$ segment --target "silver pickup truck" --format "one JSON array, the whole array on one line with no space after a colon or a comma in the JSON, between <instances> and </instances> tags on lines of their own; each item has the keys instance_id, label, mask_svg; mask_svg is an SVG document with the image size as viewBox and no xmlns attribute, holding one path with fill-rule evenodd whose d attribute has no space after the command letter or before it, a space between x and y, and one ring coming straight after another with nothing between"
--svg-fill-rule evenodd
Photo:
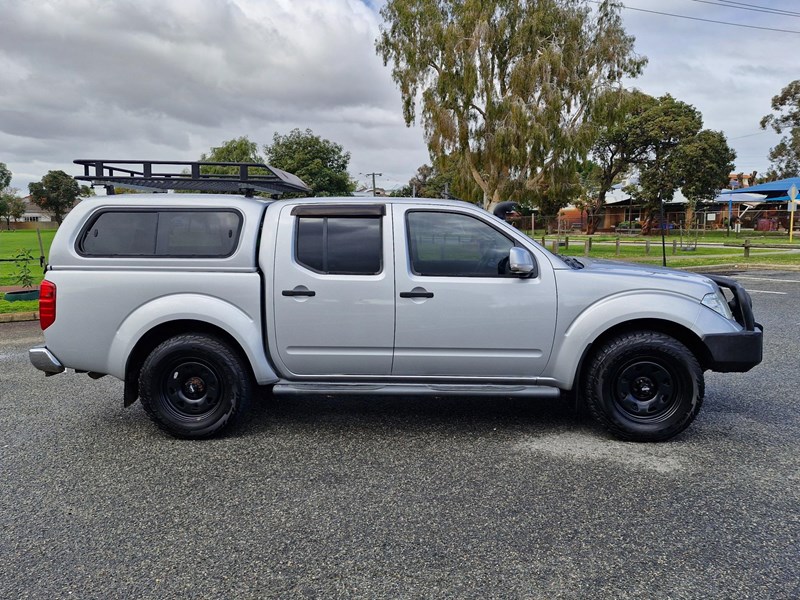
<instances>
[{"instance_id":1,"label":"silver pickup truck","mask_svg":"<svg viewBox=\"0 0 800 600\"><path fill-rule=\"evenodd\" d=\"M40 290L40 316L47 345L30 349L31 363L49 375L71 368L95 378L108 374L124 381L124 405L140 400L153 422L174 436L193 438L213 436L243 418L255 394L478 395L554 398L571 391L614 436L633 441L663 441L683 431L698 414L704 395L704 371L747 371L762 360L762 331L754 319L749 295L733 280L651 267L585 259L566 259L551 253L513 227L476 206L457 201L410 198L312 198L277 200L225 194L134 194L97 197L80 202L68 215L52 243L46 276Z\"/></svg>"}]
</instances>

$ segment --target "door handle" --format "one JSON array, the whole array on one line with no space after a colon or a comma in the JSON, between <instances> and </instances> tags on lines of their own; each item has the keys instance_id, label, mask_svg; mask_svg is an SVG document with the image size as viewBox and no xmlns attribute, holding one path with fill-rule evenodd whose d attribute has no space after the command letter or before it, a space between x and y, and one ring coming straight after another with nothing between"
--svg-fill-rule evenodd
<instances>
[{"instance_id":1,"label":"door handle","mask_svg":"<svg viewBox=\"0 0 800 600\"><path fill-rule=\"evenodd\" d=\"M292 297L302 296L307 297L314 297L316 293L311 290L296 289L294 290L283 290L282 293L283 296Z\"/></svg>"},{"instance_id":2,"label":"door handle","mask_svg":"<svg viewBox=\"0 0 800 600\"><path fill-rule=\"evenodd\" d=\"M420 291L411 291L409 292L402 292L399 294L401 298L434 298L434 292Z\"/></svg>"}]
</instances>

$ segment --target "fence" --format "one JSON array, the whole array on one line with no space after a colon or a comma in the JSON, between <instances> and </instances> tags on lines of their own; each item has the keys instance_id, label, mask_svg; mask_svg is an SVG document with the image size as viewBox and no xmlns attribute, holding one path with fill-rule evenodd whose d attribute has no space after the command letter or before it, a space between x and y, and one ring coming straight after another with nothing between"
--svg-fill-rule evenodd
<instances>
[{"instance_id":1,"label":"fence","mask_svg":"<svg viewBox=\"0 0 800 600\"><path fill-rule=\"evenodd\" d=\"M742 248L744 258L749 258L751 249L778 249L789 250L794 247L787 245L765 244L753 244L749 239L745 239L743 243L725 243L720 247L727 248ZM600 242L605 245L615 244L615 255L620 256L622 245L639 246L644 245L646 255L650 255L654 246L659 253L661 244L658 240L647 240L640 242L622 241L620 237L616 237L612 242ZM568 236L561 238L548 238L543 236L540 243L554 253L570 250L570 241ZM583 256L589 256L593 245L592 237L582 241ZM678 239L673 238L666 246L671 248L671 253L676 256L679 248ZM573 248L581 244L581 241L572 244Z\"/></svg>"}]
</instances>

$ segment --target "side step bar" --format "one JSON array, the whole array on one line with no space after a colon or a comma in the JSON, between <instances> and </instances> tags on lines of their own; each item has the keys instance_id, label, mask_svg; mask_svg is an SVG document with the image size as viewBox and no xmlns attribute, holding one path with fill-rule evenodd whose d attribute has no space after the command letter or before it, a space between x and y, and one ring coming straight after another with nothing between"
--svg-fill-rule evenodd
<instances>
[{"instance_id":1,"label":"side step bar","mask_svg":"<svg viewBox=\"0 0 800 600\"><path fill-rule=\"evenodd\" d=\"M378 395L407 396L418 395L441 396L464 396L523 397L545 399L557 399L560 395L560 390L554 387L530 385L495 385L491 384L481 385L438 384L378 383L351 384L339 383L297 383L279 382L273 386L272 391L275 395Z\"/></svg>"}]
</instances>

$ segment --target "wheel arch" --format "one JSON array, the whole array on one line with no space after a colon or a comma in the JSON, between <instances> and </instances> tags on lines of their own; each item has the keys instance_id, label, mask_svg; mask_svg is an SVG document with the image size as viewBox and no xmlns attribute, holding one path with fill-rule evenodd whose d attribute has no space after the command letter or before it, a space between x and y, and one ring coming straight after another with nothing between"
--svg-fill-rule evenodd
<instances>
[{"instance_id":1,"label":"wheel arch","mask_svg":"<svg viewBox=\"0 0 800 600\"><path fill-rule=\"evenodd\" d=\"M254 378L256 374L249 356L238 340L230 333L221 327L205 321L193 319L178 319L161 323L153 327L141 336L129 353L125 368L124 387L124 403L126 407L134 403L139 397L139 377L143 363L149 354L161 343L177 335L194 333L211 335L223 341L233 349Z\"/></svg>"},{"instance_id":2,"label":"wheel arch","mask_svg":"<svg viewBox=\"0 0 800 600\"><path fill-rule=\"evenodd\" d=\"M608 341L620 335L637 331L654 331L672 337L684 345L695 357L704 371L711 364L712 358L708 349L697 334L687 327L673 321L655 318L641 318L619 323L603 331L585 347L578 363L574 378L574 385L572 389L576 390L578 401L582 405L584 401L582 385L594 352Z\"/></svg>"}]
</instances>

